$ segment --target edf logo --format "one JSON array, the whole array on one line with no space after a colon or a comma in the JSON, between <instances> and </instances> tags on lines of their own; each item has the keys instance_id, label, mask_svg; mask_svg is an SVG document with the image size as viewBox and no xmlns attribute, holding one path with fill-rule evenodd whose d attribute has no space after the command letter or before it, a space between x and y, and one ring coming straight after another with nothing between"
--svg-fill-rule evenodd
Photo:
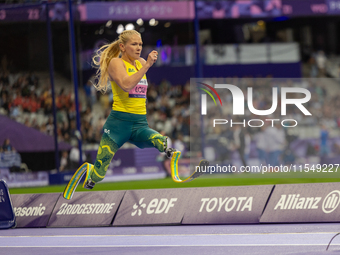
<instances>
[{"instance_id":1,"label":"edf logo","mask_svg":"<svg viewBox=\"0 0 340 255\"><path fill-rule=\"evenodd\" d=\"M174 204L177 200L177 198L169 198L171 199L164 198L160 198L162 199L155 198L150 201L148 205L143 202L145 198L141 198L138 204L136 202L133 206L133 210L131 214L131 216L135 216L136 215L141 216L142 214L142 209L146 208L146 214L159 214L163 213L167 214L169 212L170 208L174 207L175 204Z\"/></svg>"}]
</instances>

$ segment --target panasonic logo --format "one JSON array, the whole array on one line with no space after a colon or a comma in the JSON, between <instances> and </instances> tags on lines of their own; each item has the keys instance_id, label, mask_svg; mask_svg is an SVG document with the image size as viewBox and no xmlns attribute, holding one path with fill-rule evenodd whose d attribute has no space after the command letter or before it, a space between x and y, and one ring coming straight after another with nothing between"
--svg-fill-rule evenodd
<instances>
[{"instance_id":1,"label":"panasonic logo","mask_svg":"<svg viewBox=\"0 0 340 255\"><path fill-rule=\"evenodd\" d=\"M63 203L56 214L59 215L64 215L85 214L106 214L111 213L111 209L112 210L115 203L107 203L87 204L71 204Z\"/></svg>"},{"instance_id":2,"label":"panasonic logo","mask_svg":"<svg viewBox=\"0 0 340 255\"><path fill-rule=\"evenodd\" d=\"M16 217L31 216L42 216L44 213L46 209L46 207L41 204L39 206L33 207L14 207L14 210L13 208Z\"/></svg>"},{"instance_id":3,"label":"panasonic logo","mask_svg":"<svg viewBox=\"0 0 340 255\"><path fill-rule=\"evenodd\" d=\"M252 209L253 197L233 197L219 198L215 197L213 198L202 198L201 201L201 206L199 212L201 212L204 210L209 213L215 210L215 208L217 212L220 212L223 207L226 212L229 212L235 209L235 211L246 211L244 210L252 211Z\"/></svg>"}]
</instances>

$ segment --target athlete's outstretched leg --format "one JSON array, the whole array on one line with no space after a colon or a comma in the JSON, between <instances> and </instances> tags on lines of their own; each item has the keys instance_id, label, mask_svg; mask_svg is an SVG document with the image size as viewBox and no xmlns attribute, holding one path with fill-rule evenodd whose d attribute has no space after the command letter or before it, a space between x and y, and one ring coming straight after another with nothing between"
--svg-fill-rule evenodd
<instances>
[{"instance_id":1,"label":"athlete's outstretched leg","mask_svg":"<svg viewBox=\"0 0 340 255\"><path fill-rule=\"evenodd\" d=\"M113 157L119 148L119 146L105 133L104 133L101 139L97 154L96 160L94 164L87 175L84 184L84 188L92 189L95 183L96 183L104 179L106 172Z\"/></svg>"},{"instance_id":2,"label":"athlete's outstretched leg","mask_svg":"<svg viewBox=\"0 0 340 255\"><path fill-rule=\"evenodd\" d=\"M131 135L131 128L132 124L128 121L125 121L115 118L111 113L103 127L104 133L101 140L96 159L94 165L86 162L80 167L78 169L72 177L65 189L63 195L64 199L71 199L75 191L78 184L84 175L86 176L83 186L84 188L91 189L94 187L95 183L101 181L105 176L106 172L113 157L118 149L128 140Z\"/></svg>"}]
</instances>

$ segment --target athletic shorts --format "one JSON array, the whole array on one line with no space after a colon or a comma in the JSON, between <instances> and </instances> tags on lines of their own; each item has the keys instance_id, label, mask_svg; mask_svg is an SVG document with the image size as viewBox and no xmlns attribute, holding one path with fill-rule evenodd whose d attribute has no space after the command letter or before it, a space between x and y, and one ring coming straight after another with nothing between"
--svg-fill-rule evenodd
<instances>
[{"instance_id":1,"label":"athletic shorts","mask_svg":"<svg viewBox=\"0 0 340 255\"><path fill-rule=\"evenodd\" d=\"M103 130L117 145L119 149L125 142L129 142L135 145L140 148L156 147L160 152L164 152L164 147L163 140L167 138L163 136L156 131L152 129L148 126L146 115L141 115L122 112L112 110L104 125Z\"/></svg>"}]
</instances>

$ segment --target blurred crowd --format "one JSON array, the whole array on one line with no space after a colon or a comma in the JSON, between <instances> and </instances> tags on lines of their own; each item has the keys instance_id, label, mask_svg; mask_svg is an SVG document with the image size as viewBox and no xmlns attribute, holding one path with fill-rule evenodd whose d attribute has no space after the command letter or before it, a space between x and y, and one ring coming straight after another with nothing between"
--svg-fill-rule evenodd
<instances>
[{"instance_id":1,"label":"blurred crowd","mask_svg":"<svg viewBox=\"0 0 340 255\"><path fill-rule=\"evenodd\" d=\"M22 73L13 73L6 69L0 70L0 108L1 114L7 115L11 118L29 127L35 128L41 132L52 136L54 129L53 122L52 96L50 84L42 84L39 78L34 72ZM75 119L75 104L73 92L65 92L65 88L60 88L56 96L56 100L55 100L57 111L58 140L63 141L70 142L70 139L74 134L76 130ZM81 103L78 107L81 108Z\"/></svg>"},{"instance_id":2,"label":"blurred crowd","mask_svg":"<svg viewBox=\"0 0 340 255\"><path fill-rule=\"evenodd\" d=\"M337 110L340 106L340 95L329 91L327 87L327 79L284 80L267 78L263 79L228 78L222 81L226 84L233 84L241 88L247 101L247 87L253 87L253 104L256 109L270 109L272 102L272 90L267 88L278 88L278 108L270 118L281 118L280 113L281 102L280 97L280 87L298 87L307 88L311 93L312 99L304 105L313 115L305 119L301 111L297 107L288 105L286 119L294 119L298 121L299 126L318 125L322 122L329 128L340 127L340 115ZM0 75L0 107L2 114L6 114L11 118L48 135L53 135L54 128L52 110L52 96L49 84L43 84L34 72L22 73L11 73L7 70L1 70ZM169 137L177 148L185 151L189 149L190 117L190 83L182 84L172 84L164 79L159 85L150 81L147 96L148 101L147 106L149 126ZM80 91L85 98L79 102L79 108L81 119L81 135L83 144L98 144L101 138L103 125L110 112L112 103L112 91L105 94L96 92L90 79ZM80 134L77 130L76 111L73 88L56 88L57 128L58 140L67 142L75 145ZM230 94L222 91L220 95L225 106L221 108L226 119L232 118L232 98ZM222 126L211 131L211 126L207 132L220 133L224 131ZM252 115L249 110L245 112L245 118L259 118ZM217 118L220 112L213 112L209 118Z\"/></svg>"},{"instance_id":3,"label":"blurred crowd","mask_svg":"<svg viewBox=\"0 0 340 255\"><path fill-rule=\"evenodd\" d=\"M7 4L20 4L37 3L41 3L45 1L41 0L4 0L4 3ZM96 0L79 0L76 2L81 3L89 2L98 1ZM52 3L56 2L60 2L62 0L47 0L47 2ZM107 1L121 1L119 2L132 1L130 0L106 0ZM152 0L155 1L184 1L182 0ZM146 1L144 0L132 0L134 1ZM104 0L102 0L102 1L106 1Z\"/></svg>"},{"instance_id":4,"label":"blurred crowd","mask_svg":"<svg viewBox=\"0 0 340 255\"><path fill-rule=\"evenodd\" d=\"M0 70L0 113L9 117L25 125L36 129L43 133L50 135L54 135L54 129L52 105L52 95L50 85L42 82L38 75L33 72L21 73L13 73L6 69ZM84 145L93 144L99 144L101 137L104 123L111 110L112 100L112 92L109 90L107 94L102 94L96 91L92 84L91 78L79 91L80 95L79 106L81 125L81 133L77 130L75 98L73 88L55 88L56 96L55 101L57 112L56 114L58 141L64 141L76 146L77 140L80 136ZM165 80L158 84L150 83L147 96L148 101L147 105L149 126L156 130L172 138L173 143L177 144L179 148L189 147L183 144L189 142L189 90L190 84L182 85L173 85Z\"/></svg>"},{"instance_id":5,"label":"blurred crowd","mask_svg":"<svg viewBox=\"0 0 340 255\"><path fill-rule=\"evenodd\" d=\"M265 118L281 119L281 96L280 91L282 87L298 87L308 89L311 93L311 100L304 105L313 115L306 118L296 106L288 105L286 119L295 119L298 123L298 127L319 127L323 124L325 130L331 131L340 127L340 95L328 79L273 79L269 77L264 79L242 78L226 78L218 83L237 85L243 92L245 96L245 105L247 105L247 87L253 87L253 105L255 109L269 109L272 105L272 88L278 88L278 103L277 110L270 116ZM7 115L12 119L48 135L54 135L54 129L51 87L48 79L42 79L36 72L12 72L3 64L0 73L0 114ZM77 130L75 95L74 96L73 86L55 87L56 94L55 98L58 141L68 142L76 148L80 137L84 146L98 146L102 135L102 128L111 110L112 100L112 93L110 89L105 95L97 92L93 85L93 76L79 90L79 101L78 108L80 113L81 133ZM183 84L172 84L166 79L157 84L150 81L147 93L147 106L149 126L162 134L170 137L172 146L184 153L190 150L190 116L201 111L190 106L190 82ZM269 137L275 137L280 140L283 129L279 126L274 130L265 131L266 126L261 129L252 128L241 131L236 128L230 128L226 125L220 125L215 128L206 125L205 131L208 140L212 137L222 134L231 150L242 152L242 161L246 161L251 143L256 143L258 148L264 147L268 150L269 146L260 142L261 132L267 132L264 140L269 141ZM232 119L232 96L226 90L219 92L223 102L223 108L209 114L210 119L217 118ZM320 57L315 56L321 64L317 65L317 75L311 71L311 77L324 77L323 53L320 51ZM245 107L245 120L260 118L254 115ZM215 84L216 79L210 79L207 83ZM285 129L285 136L285 147L287 144L287 133ZM300 96L297 94L291 94L289 98ZM258 149L258 157L264 154ZM208 108L213 102L208 100Z\"/></svg>"}]
</instances>

